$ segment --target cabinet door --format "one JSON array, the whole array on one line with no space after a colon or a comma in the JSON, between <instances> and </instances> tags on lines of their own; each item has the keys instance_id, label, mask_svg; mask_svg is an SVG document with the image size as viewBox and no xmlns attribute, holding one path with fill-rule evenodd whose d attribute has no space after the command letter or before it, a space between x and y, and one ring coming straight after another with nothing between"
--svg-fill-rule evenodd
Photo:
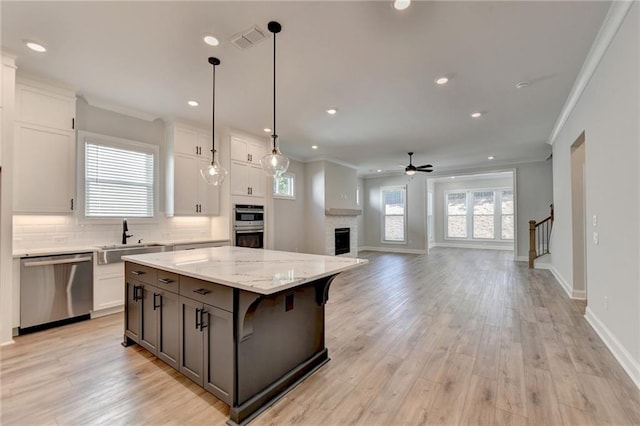
<instances>
[{"instance_id":1,"label":"cabinet door","mask_svg":"<svg viewBox=\"0 0 640 426\"><path fill-rule=\"evenodd\" d=\"M159 302L158 335L157 356L172 367L179 370L180 346L180 300L177 294L164 290L159 290Z\"/></svg>"},{"instance_id":2,"label":"cabinet door","mask_svg":"<svg viewBox=\"0 0 640 426\"><path fill-rule=\"evenodd\" d=\"M140 340L141 318L141 291L142 287L140 283L128 279L125 283L125 291L126 295L125 302L125 335L138 344Z\"/></svg>"},{"instance_id":3,"label":"cabinet door","mask_svg":"<svg viewBox=\"0 0 640 426\"><path fill-rule=\"evenodd\" d=\"M204 305L205 312L204 319L204 330L205 334L204 351L204 388L228 404L232 406L234 361L233 356L233 316L230 312L208 305Z\"/></svg>"},{"instance_id":4,"label":"cabinet door","mask_svg":"<svg viewBox=\"0 0 640 426\"><path fill-rule=\"evenodd\" d=\"M142 287L141 310L141 328L139 344L153 354L157 354L158 332L158 314L160 295L157 287L149 285L145 285Z\"/></svg>"},{"instance_id":5,"label":"cabinet door","mask_svg":"<svg viewBox=\"0 0 640 426\"><path fill-rule=\"evenodd\" d=\"M230 140L231 159L243 162L249 162L248 144L245 140L232 136Z\"/></svg>"},{"instance_id":6,"label":"cabinet door","mask_svg":"<svg viewBox=\"0 0 640 426\"><path fill-rule=\"evenodd\" d=\"M61 130L73 130L72 122L75 116L75 98L72 96L66 96L27 85L16 84L16 120L27 123L40 125Z\"/></svg>"},{"instance_id":7,"label":"cabinet door","mask_svg":"<svg viewBox=\"0 0 640 426\"><path fill-rule=\"evenodd\" d=\"M231 195L248 195L249 191L248 170L249 166L245 163L243 163L236 161L232 161L230 168L230 174L231 180L230 184L231 188Z\"/></svg>"},{"instance_id":8,"label":"cabinet door","mask_svg":"<svg viewBox=\"0 0 640 426\"><path fill-rule=\"evenodd\" d=\"M202 132L197 132L197 141L199 149L199 155L208 160L209 164L211 160L211 145L212 147L211 135L210 133ZM216 139L215 144L217 148L218 154L219 156L220 145L217 138Z\"/></svg>"},{"instance_id":9,"label":"cabinet door","mask_svg":"<svg viewBox=\"0 0 640 426\"><path fill-rule=\"evenodd\" d=\"M203 385L203 357L204 353L203 346L203 333L200 329L200 318L203 305L191 299L180 297L180 362L179 371L184 375L201 386Z\"/></svg>"},{"instance_id":10,"label":"cabinet door","mask_svg":"<svg viewBox=\"0 0 640 426\"><path fill-rule=\"evenodd\" d=\"M72 131L56 130L28 124L18 123L15 128L14 161L14 212L19 213L71 213L75 207L73 204L76 166L75 161L75 133Z\"/></svg>"},{"instance_id":11,"label":"cabinet door","mask_svg":"<svg viewBox=\"0 0 640 426\"><path fill-rule=\"evenodd\" d=\"M202 159L199 162L199 168L196 172L197 174L199 190L198 191L198 198L200 205L200 213L207 215L219 215L220 207L220 187L207 184L200 174L200 169L205 168L210 164L210 160Z\"/></svg>"},{"instance_id":12,"label":"cabinet door","mask_svg":"<svg viewBox=\"0 0 640 426\"><path fill-rule=\"evenodd\" d=\"M250 195L256 197L265 197L265 192L266 176L263 171L261 167L252 165L248 167L248 176L250 192Z\"/></svg>"},{"instance_id":13,"label":"cabinet door","mask_svg":"<svg viewBox=\"0 0 640 426\"><path fill-rule=\"evenodd\" d=\"M198 194L199 186L198 177L199 179L199 160L197 157L181 154L175 154L174 159L174 171L175 175L174 190L174 214L193 215L197 214L199 210Z\"/></svg>"},{"instance_id":14,"label":"cabinet door","mask_svg":"<svg viewBox=\"0 0 640 426\"><path fill-rule=\"evenodd\" d=\"M192 129L175 126L174 129L174 149L176 154L197 155L205 154L204 149L200 146L200 142L198 136L198 132Z\"/></svg>"},{"instance_id":15,"label":"cabinet door","mask_svg":"<svg viewBox=\"0 0 640 426\"><path fill-rule=\"evenodd\" d=\"M263 158L266 153L266 146L261 143L257 143L249 142L247 148L251 164L260 164L260 160Z\"/></svg>"}]
</instances>

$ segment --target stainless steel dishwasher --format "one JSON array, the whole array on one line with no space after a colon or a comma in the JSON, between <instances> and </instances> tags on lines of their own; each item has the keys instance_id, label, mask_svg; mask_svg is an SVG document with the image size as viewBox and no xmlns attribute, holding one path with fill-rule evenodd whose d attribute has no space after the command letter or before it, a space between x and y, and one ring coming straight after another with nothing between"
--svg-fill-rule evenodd
<instances>
[{"instance_id":1,"label":"stainless steel dishwasher","mask_svg":"<svg viewBox=\"0 0 640 426\"><path fill-rule=\"evenodd\" d=\"M22 334L54 326L89 318L93 300L93 252L75 254L22 258L20 274L20 324L19 333Z\"/></svg>"}]
</instances>

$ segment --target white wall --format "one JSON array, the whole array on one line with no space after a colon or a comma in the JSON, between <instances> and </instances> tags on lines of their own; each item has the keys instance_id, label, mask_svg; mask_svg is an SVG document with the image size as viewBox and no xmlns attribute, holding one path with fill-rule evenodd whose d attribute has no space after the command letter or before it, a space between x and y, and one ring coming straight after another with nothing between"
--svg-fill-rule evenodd
<instances>
[{"instance_id":1,"label":"white wall","mask_svg":"<svg viewBox=\"0 0 640 426\"><path fill-rule=\"evenodd\" d=\"M274 249L278 250L294 252L302 252L305 248L305 168L303 163L291 159L287 173L291 173L294 175L295 189L295 200L274 198L273 202L274 222Z\"/></svg>"},{"instance_id":2,"label":"white wall","mask_svg":"<svg viewBox=\"0 0 640 426\"><path fill-rule=\"evenodd\" d=\"M364 230L364 248L404 252L426 253L426 187L426 178L420 175L412 178L403 175L364 178ZM380 191L383 186L407 185L407 244L400 244L382 243L381 233L382 229L382 219Z\"/></svg>"},{"instance_id":3,"label":"white wall","mask_svg":"<svg viewBox=\"0 0 640 426\"><path fill-rule=\"evenodd\" d=\"M513 249L515 243L511 242L493 241L451 240L445 239L445 221L446 209L445 192L454 190L467 189L490 189L497 188L512 189L513 185L513 177L501 178L484 178L479 175L477 179L470 180L466 179L455 179L448 181L437 181L434 185L434 238L437 245L473 246L473 247ZM495 229L496 233L499 233L499 229Z\"/></svg>"},{"instance_id":4,"label":"white wall","mask_svg":"<svg viewBox=\"0 0 640 426\"><path fill-rule=\"evenodd\" d=\"M324 161L309 162L305 164L305 180L304 184L305 192L305 251L306 253L319 254L325 254L325 196Z\"/></svg>"},{"instance_id":5,"label":"white wall","mask_svg":"<svg viewBox=\"0 0 640 426\"><path fill-rule=\"evenodd\" d=\"M0 98L2 109L0 116L1 131L0 148L0 156L2 162L0 166L0 344L12 342L13 267L12 262L12 230L13 190L12 167L15 90L15 62L14 58L7 56L3 52L0 84L1 91Z\"/></svg>"},{"instance_id":6,"label":"white wall","mask_svg":"<svg viewBox=\"0 0 640 426\"><path fill-rule=\"evenodd\" d=\"M552 241L552 269L570 290L573 282L572 265L571 160L570 147L581 133L585 131L585 162L587 237L587 280L588 295L587 318L640 388L640 219L639 128L640 106L639 4L635 2L630 10L553 145L554 177L554 200L556 219ZM592 231L599 232L599 244L593 244ZM594 214L598 219L597 228L591 224Z\"/></svg>"}]
</instances>

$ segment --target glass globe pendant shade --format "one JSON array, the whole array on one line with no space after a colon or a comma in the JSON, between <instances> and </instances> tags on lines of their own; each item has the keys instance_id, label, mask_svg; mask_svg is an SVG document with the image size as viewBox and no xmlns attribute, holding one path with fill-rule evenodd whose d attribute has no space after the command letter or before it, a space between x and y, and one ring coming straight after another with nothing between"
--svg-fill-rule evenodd
<instances>
[{"instance_id":1,"label":"glass globe pendant shade","mask_svg":"<svg viewBox=\"0 0 640 426\"><path fill-rule=\"evenodd\" d=\"M228 171L221 166L215 159L209 166L200 170L201 175L208 185L219 186L223 183Z\"/></svg>"},{"instance_id":2,"label":"glass globe pendant shade","mask_svg":"<svg viewBox=\"0 0 640 426\"><path fill-rule=\"evenodd\" d=\"M264 172L267 176L274 177L279 177L286 172L289 166L289 159L281 154L277 148L273 148L271 153L264 156L260 161L261 166Z\"/></svg>"}]
</instances>

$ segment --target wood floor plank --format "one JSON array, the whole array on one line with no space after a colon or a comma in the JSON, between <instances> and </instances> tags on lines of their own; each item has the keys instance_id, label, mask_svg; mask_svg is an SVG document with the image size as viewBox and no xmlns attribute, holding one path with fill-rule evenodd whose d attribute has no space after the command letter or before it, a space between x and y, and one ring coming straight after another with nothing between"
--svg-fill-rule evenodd
<instances>
[{"instance_id":1,"label":"wood floor plank","mask_svg":"<svg viewBox=\"0 0 640 426\"><path fill-rule=\"evenodd\" d=\"M360 252L371 262L362 268L340 274L332 283L326 310L326 343L331 361L252 421L249 425L385 425L479 424L514 425L640 425L640 392L583 317L584 305L569 299L549 271L527 269L526 263L513 261L512 253L488 250L437 248L426 255ZM230 411L228 406L138 346L122 347L123 317L121 313L15 338L16 344L0 347L0 425L224 425Z\"/></svg>"}]
</instances>

